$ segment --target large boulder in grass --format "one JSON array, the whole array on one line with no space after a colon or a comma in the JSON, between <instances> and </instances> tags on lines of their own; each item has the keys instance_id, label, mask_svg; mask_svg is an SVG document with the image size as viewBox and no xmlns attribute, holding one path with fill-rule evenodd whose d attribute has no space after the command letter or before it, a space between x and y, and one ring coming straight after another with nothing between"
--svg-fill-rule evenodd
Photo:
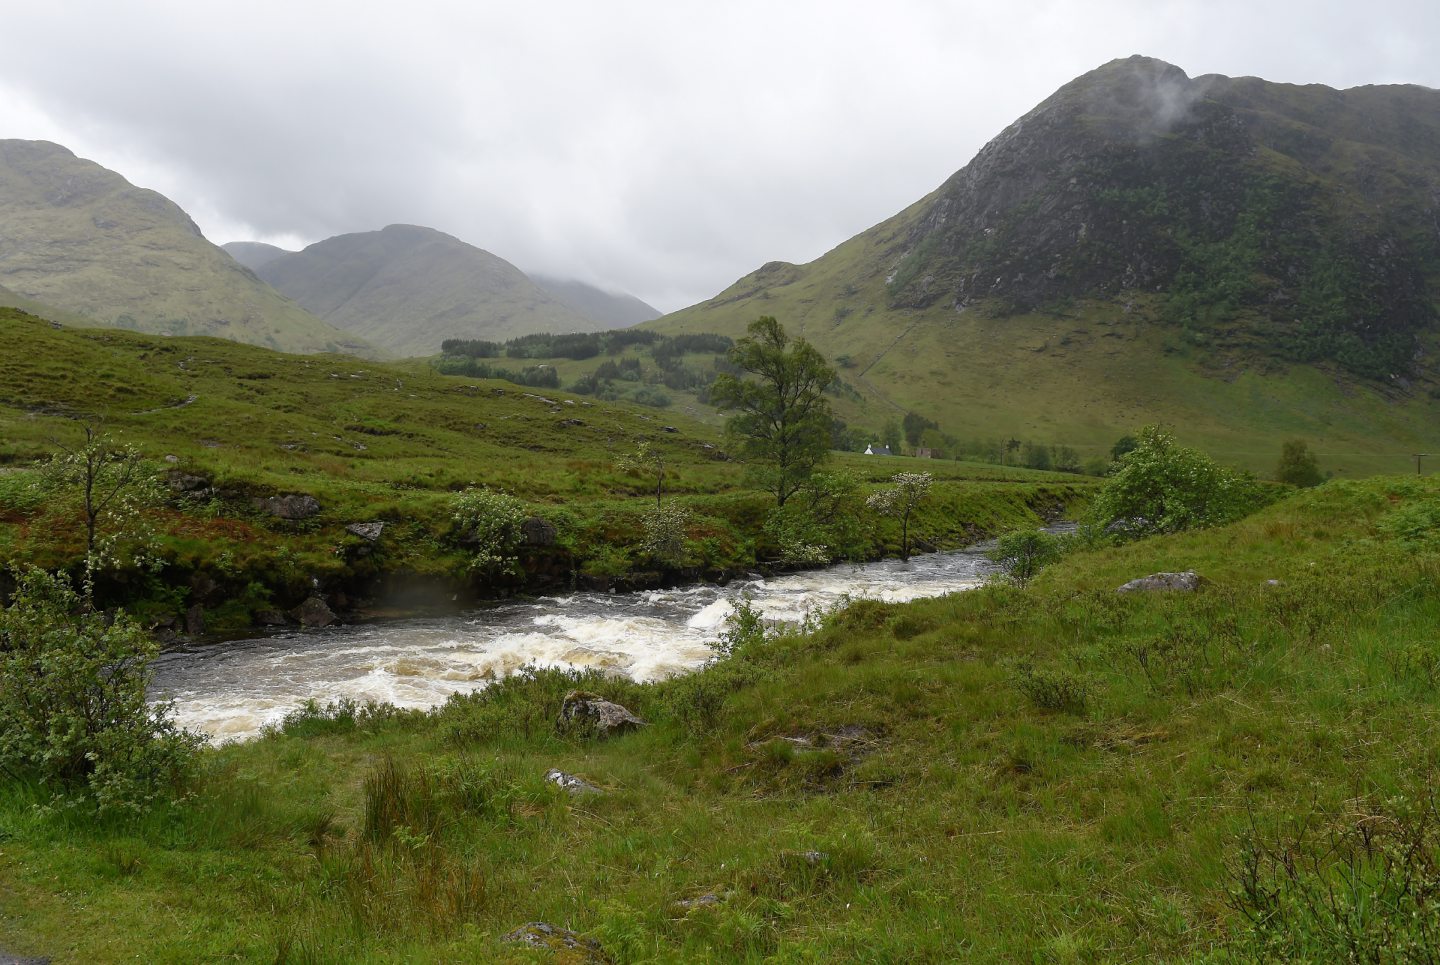
<instances>
[{"instance_id":1,"label":"large boulder in grass","mask_svg":"<svg viewBox=\"0 0 1440 965\"><path fill-rule=\"evenodd\" d=\"M283 495L254 500L257 507L277 518L295 521L307 519L318 514L321 508L319 502L312 496L304 494L287 494Z\"/></svg>"},{"instance_id":2,"label":"large boulder in grass","mask_svg":"<svg viewBox=\"0 0 1440 965\"><path fill-rule=\"evenodd\" d=\"M1180 572L1165 572L1157 573L1130 581L1117 588L1116 592L1121 593L1166 591L1193 592L1201 588L1207 580L1192 570Z\"/></svg>"},{"instance_id":3,"label":"large boulder in grass","mask_svg":"<svg viewBox=\"0 0 1440 965\"><path fill-rule=\"evenodd\" d=\"M571 691L564 697L556 726L562 731L582 733L600 737L623 733L645 726L646 722L621 705L612 702L592 693L580 691Z\"/></svg>"}]
</instances>

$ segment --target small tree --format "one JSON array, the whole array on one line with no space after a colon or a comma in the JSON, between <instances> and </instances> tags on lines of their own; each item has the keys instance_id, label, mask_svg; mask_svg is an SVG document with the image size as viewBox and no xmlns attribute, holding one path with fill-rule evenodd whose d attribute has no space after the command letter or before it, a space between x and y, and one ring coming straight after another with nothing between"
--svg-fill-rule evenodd
<instances>
[{"instance_id":1,"label":"small tree","mask_svg":"<svg viewBox=\"0 0 1440 965\"><path fill-rule=\"evenodd\" d=\"M121 611L108 618L89 607L64 578L33 569L16 573L17 587L11 604L0 612L0 770L13 778L34 779L58 793L76 794L103 809L141 810L176 787L186 774L201 740L175 728L168 705L151 705L146 695L158 646L140 625Z\"/></svg>"},{"instance_id":2,"label":"small tree","mask_svg":"<svg viewBox=\"0 0 1440 965\"><path fill-rule=\"evenodd\" d=\"M816 349L802 339L791 340L776 319L767 315L750 324L747 337L738 340L728 354L729 361L754 378L742 378L723 372L711 387L710 399L718 408L734 412L727 423L727 433L738 442L742 452L762 465L761 477L781 507L829 453L831 414L823 392L835 381L836 374Z\"/></svg>"},{"instance_id":3,"label":"small tree","mask_svg":"<svg viewBox=\"0 0 1440 965\"><path fill-rule=\"evenodd\" d=\"M156 472L135 447L121 444L87 424L84 428L84 441L73 447L63 445L42 469L43 482L66 506L73 505L85 531L84 591L87 601L92 597L96 575L107 569L144 560L150 556L152 535L144 521L144 510L160 503L161 492Z\"/></svg>"},{"instance_id":4,"label":"small tree","mask_svg":"<svg viewBox=\"0 0 1440 965\"><path fill-rule=\"evenodd\" d=\"M462 535L462 540L472 551L471 568L493 575L511 570L518 560L518 552L523 540L523 525L528 516L525 506L519 499L504 493L484 488L463 490L455 499L453 518Z\"/></svg>"},{"instance_id":5,"label":"small tree","mask_svg":"<svg viewBox=\"0 0 1440 965\"><path fill-rule=\"evenodd\" d=\"M908 560L910 553L909 525L912 514L919 504L928 494L933 481L932 474L928 473L898 473L892 477L893 488L878 491L867 498L867 506L881 514L899 519L902 527L902 560Z\"/></svg>"},{"instance_id":6,"label":"small tree","mask_svg":"<svg viewBox=\"0 0 1440 965\"><path fill-rule=\"evenodd\" d=\"M1303 488L1312 487L1324 481L1316 459L1305 440L1289 440L1283 444L1281 456L1276 471L1276 480Z\"/></svg>"},{"instance_id":7,"label":"small tree","mask_svg":"<svg viewBox=\"0 0 1440 965\"><path fill-rule=\"evenodd\" d=\"M617 468L624 472L638 474L654 479L656 508L661 508L663 492L668 468L664 450L646 441L640 441L633 451L620 457L617 461Z\"/></svg>"},{"instance_id":8,"label":"small tree","mask_svg":"<svg viewBox=\"0 0 1440 965\"><path fill-rule=\"evenodd\" d=\"M1055 536L1038 529L1016 529L1002 535L987 555L1011 581L1022 586L1028 583L1042 568L1058 559L1061 554L1061 543Z\"/></svg>"},{"instance_id":9,"label":"small tree","mask_svg":"<svg viewBox=\"0 0 1440 965\"><path fill-rule=\"evenodd\" d=\"M1170 434L1155 425L1140 431L1135 448L1121 457L1117 470L1104 485L1091 505L1090 518L1100 526L1123 520L1128 534L1164 533L1231 522L1261 504L1262 496L1251 479L1221 467L1200 451L1178 445Z\"/></svg>"},{"instance_id":10,"label":"small tree","mask_svg":"<svg viewBox=\"0 0 1440 965\"><path fill-rule=\"evenodd\" d=\"M859 481L849 472L815 472L785 506L773 508L766 520L765 530L778 546L782 563L801 566L820 566L840 557L858 555L862 545L864 524Z\"/></svg>"}]
</instances>

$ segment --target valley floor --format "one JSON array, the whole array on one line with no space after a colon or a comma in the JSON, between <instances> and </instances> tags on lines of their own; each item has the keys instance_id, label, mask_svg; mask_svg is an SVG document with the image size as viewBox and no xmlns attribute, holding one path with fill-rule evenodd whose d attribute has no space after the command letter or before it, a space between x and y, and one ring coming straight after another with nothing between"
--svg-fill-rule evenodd
<instances>
[{"instance_id":1,"label":"valley floor","mask_svg":"<svg viewBox=\"0 0 1440 965\"><path fill-rule=\"evenodd\" d=\"M1440 485L1409 479L1378 479L1304 491L1227 528L1072 554L1024 588L1005 585L913 604L857 603L806 629L732 636L733 653L700 673L652 685L547 672L521 674L427 716L343 708L297 716L271 737L206 753L204 771L187 800L141 819L101 822L44 803L37 789L10 782L0 792L0 942L65 961L855 961L1414 960L1437 930L1433 780L1440 715ZM598 692L650 720L650 726L604 741L556 731L561 697L574 687ZM1118 595L1115 587L1145 573L1192 568L1209 581L1196 593ZM535 920L554 924L553 953L504 938ZM585 778L603 793L573 795L545 779L552 767Z\"/></svg>"}]
</instances>

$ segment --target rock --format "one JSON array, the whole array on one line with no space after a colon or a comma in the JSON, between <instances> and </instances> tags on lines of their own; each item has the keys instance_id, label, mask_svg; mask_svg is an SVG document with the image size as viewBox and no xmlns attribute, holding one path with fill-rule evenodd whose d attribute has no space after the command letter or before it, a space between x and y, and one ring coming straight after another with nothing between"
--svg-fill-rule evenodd
<instances>
[{"instance_id":1,"label":"rock","mask_svg":"<svg viewBox=\"0 0 1440 965\"><path fill-rule=\"evenodd\" d=\"M178 464L179 458L172 454L168 454L163 457L163 461L169 464Z\"/></svg>"},{"instance_id":2,"label":"rock","mask_svg":"<svg viewBox=\"0 0 1440 965\"><path fill-rule=\"evenodd\" d=\"M710 907L722 904L729 896L727 892L721 891L703 893L690 898L678 900L672 904L675 910L683 912L688 912L697 908Z\"/></svg>"},{"instance_id":3,"label":"rock","mask_svg":"<svg viewBox=\"0 0 1440 965\"><path fill-rule=\"evenodd\" d=\"M180 493L198 493L207 490L211 485L210 480L203 476L180 472L173 472L167 477L166 484L172 491Z\"/></svg>"},{"instance_id":4,"label":"rock","mask_svg":"<svg viewBox=\"0 0 1440 965\"><path fill-rule=\"evenodd\" d=\"M191 637L199 637L204 635L205 629L204 608L197 604L187 610L185 616L185 630L187 635Z\"/></svg>"},{"instance_id":5,"label":"rock","mask_svg":"<svg viewBox=\"0 0 1440 965\"><path fill-rule=\"evenodd\" d=\"M1278 587L1283 585L1282 580L1272 578L1265 580L1264 585L1268 587Z\"/></svg>"},{"instance_id":6,"label":"rock","mask_svg":"<svg viewBox=\"0 0 1440 965\"><path fill-rule=\"evenodd\" d=\"M259 626L285 626L290 622L282 611L271 609L257 611L254 615L253 622Z\"/></svg>"},{"instance_id":7,"label":"rock","mask_svg":"<svg viewBox=\"0 0 1440 965\"><path fill-rule=\"evenodd\" d=\"M302 626L316 628L332 626L340 622L325 601L317 596L312 596L291 613Z\"/></svg>"},{"instance_id":8,"label":"rock","mask_svg":"<svg viewBox=\"0 0 1440 965\"><path fill-rule=\"evenodd\" d=\"M558 534L556 526L552 523L540 517L530 517L522 523L521 530L525 545L532 546L549 546L555 544Z\"/></svg>"},{"instance_id":9,"label":"rock","mask_svg":"<svg viewBox=\"0 0 1440 965\"><path fill-rule=\"evenodd\" d=\"M1149 520L1143 517L1135 517L1131 518L1121 518L1111 521L1104 529L1104 533L1124 536L1134 534L1140 534L1146 531L1150 525Z\"/></svg>"},{"instance_id":10,"label":"rock","mask_svg":"<svg viewBox=\"0 0 1440 965\"><path fill-rule=\"evenodd\" d=\"M599 795L604 793L602 789L578 776L566 773L557 769L550 769L544 776L545 780L556 785L573 796Z\"/></svg>"},{"instance_id":11,"label":"rock","mask_svg":"<svg viewBox=\"0 0 1440 965\"><path fill-rule=\"evenodd\" d=\"M602 737L629 731L647 724L623 706L604 699L595 694L581 691L571 691L564 697L557 724L560 730L580 731Z\"/></svg>"},{"instance_id":12,"label":"rock","mask_svg":"<svg viewBox=\"0 0 1440 965\"><path fill-rule=\"evenodd\" d=\"M1199 589L1206 580L1194 571L1162 572L1133 580L1116 589L1117 593L1168 591L1193 592Z\"/></svg>"},{"instance_id":13,"label":"rock","mask_svg":"<svg viewBox=\"0 0 1440 965\"><path fill-rule=\"evenodd\" d=\"M554 952L577 952L582 955L581 962L606 962L611 961L598 942L568 929L560 928L545 922L530 922L504 936L506 942L519 943Z\"/></svg>"},{"instance_id":14,"label":"rock","mask_svg":"<svg viewBox=\"0 0 1440 965\"><path fill-rule=\"evenodd\" d=\"M677 427L671 426L663 426L661 431L668 433L677 433L680 431Z\"/></svg>"},{"instance_id":15,"label":"rock","mask_svg":"<svg viewBox=\"0 0 1440 965\"><path fill-rule=\"evenodd\" d=\"M372 543L378 541L386 525L384 522L368 522L366 523L355 523L349 524L345 528L348 533Z\"/></svg>"},{"instance_id":16,"label":"rock","mask_svg":"<svg viewBox=\"0 0 1440 965\"><path fill-rule=\"evenodd\" d=\"M818 867L829 861L830 857L829 853L816 850L808 850L806 851L787 851L781 852L780 857L781 862L788 865L804 865L812 867Z\"/></svg>"},{"instance_id":17,"label":"rock","mask_svg":"<svg viewBox=\"0 0 1440 965\"><path fill-rule=\"evenodd\" d=\"M255 500L256 506L274 517L289 520L301 520L309 518L320 512L320 504L314 497L303 494L288 494L281 496L277 496Z\"/></svg>"},{"instance_id":18,"label":"rock","mask_svg":"<svg viewBox=\"0 0 1440 965\"><path fill-rule=\"evenodd\" d=\"M576 427L583 426L586 424L581 420L572 418L570 419L561 420L559 424L562 427Z\"/></svg>"}]
</instances>

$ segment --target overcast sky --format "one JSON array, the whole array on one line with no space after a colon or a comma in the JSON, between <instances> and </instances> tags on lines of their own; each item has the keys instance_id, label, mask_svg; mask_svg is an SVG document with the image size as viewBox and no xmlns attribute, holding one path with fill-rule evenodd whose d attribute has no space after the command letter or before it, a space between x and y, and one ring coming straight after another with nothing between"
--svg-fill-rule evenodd
<instances>
[{"instance_id":1,"label":"overcast sky","mask_svg":"<svg viewBox=\"0 0 1440 965\"><path fill-rule=\"evenodd\" d=\"M49 138L177 201L214 241L259 240L294 248L337 234L404 222L440 228L530 270L552 272L636 294L665 311L711 296L767 260L807 261L932 191L1001 129L1068 80L1113 58L1143 53L1176 63L1192 75L1219 73L1342 87L1373 83L1417 83L1440 89L1440 3L1336 0L1089 0L1004 2L595 0L346 2L63 0L46 4L0 1L0 137Z\"/></svg>"}]
</instances>

